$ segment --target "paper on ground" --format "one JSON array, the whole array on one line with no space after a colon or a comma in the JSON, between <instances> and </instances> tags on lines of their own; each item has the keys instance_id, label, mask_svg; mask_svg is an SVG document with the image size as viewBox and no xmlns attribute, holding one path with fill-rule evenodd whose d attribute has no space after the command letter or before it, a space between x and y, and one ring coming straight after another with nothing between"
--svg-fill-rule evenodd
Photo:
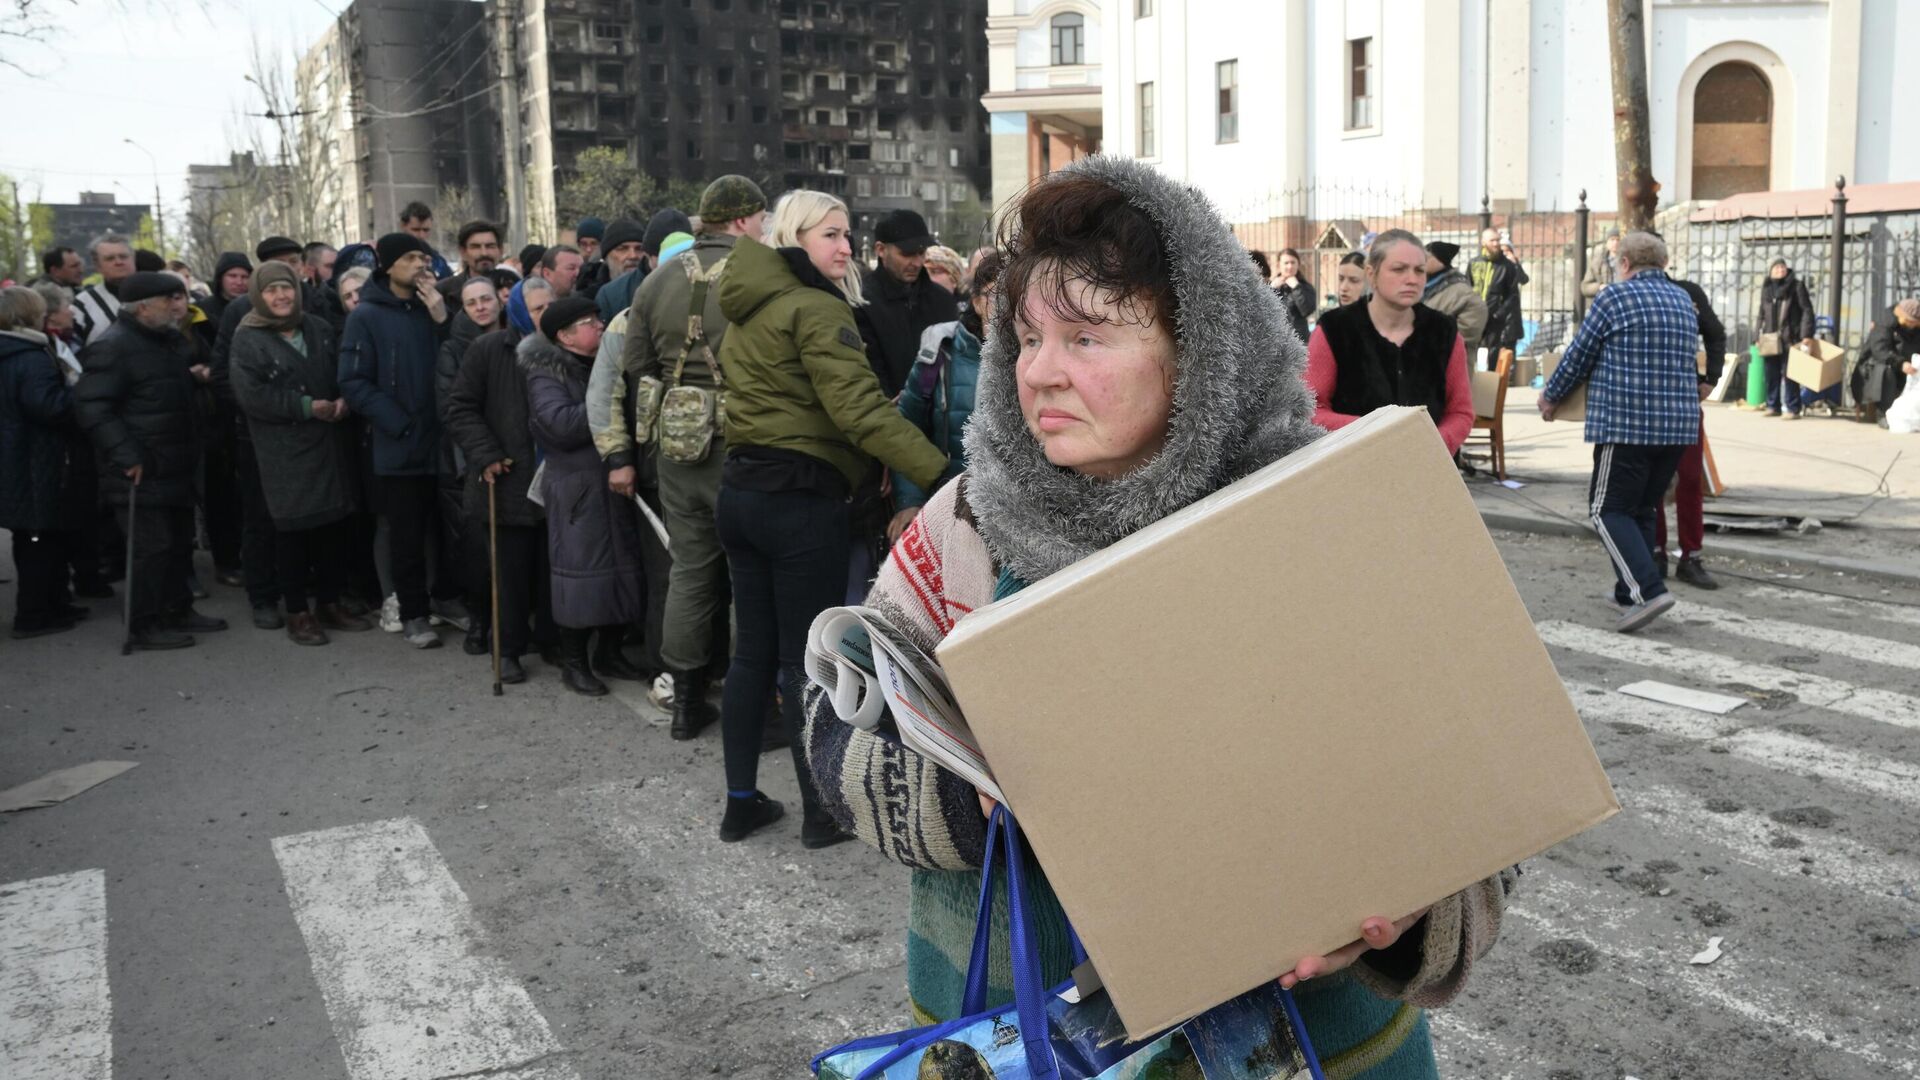
<instances>
[{"instance_id":1,"label":"paper on ground","mask_svg":"<svg viewBox=\"0 0 1920 1080\"><path fill-rule=\"evenodd\" d=\"M1722 945L1724 938L1715 936L1710 938L1705 949L1693 956L1688 962L1692 965L1709 965L1720 959L1723 954Z\"/></svg>"},{"instance_id":2,"label":"paper on ground","mask_svg":"<svg viewBox=\"0 0 1920 1080\"><path fill-rule=\"evenodd\" d=\"M0 793L0 813L55 805L110 779L136 766L137 762L121 761L97 761L52 772Z\"/></svg>"},{"instance_id":3,"label":"paper on ground","mask_svg":"<svg viewBox=\"0 0 1920 1080\"><path fill-rule=\"evenodd\" d=\"M1747 703L1747 699L1695 690L1651 680L1644 680L1621 688L1620 692L1627 695L1719 715L1724 715Z\"/></svg>"}]
</instances>

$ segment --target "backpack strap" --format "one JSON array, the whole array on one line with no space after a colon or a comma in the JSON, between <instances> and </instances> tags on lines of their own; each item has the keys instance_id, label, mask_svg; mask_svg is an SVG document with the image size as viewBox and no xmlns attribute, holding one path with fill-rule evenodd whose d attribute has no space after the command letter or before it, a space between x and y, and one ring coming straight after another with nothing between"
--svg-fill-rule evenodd
<instances>
[{"instance_id":1,"label":"backpack strap","mask_svg":"<svg viewBox=\"0 0 1920 1080\"><path fill-rule=\"evenodd\" d=\"M729 257L723 257L704 271L700 268L698 258L689 252L679 258L691 284L686 336L681 356L676 362L672 378L672 386L680 386L688 355L699 349L714 378L717 387L724 389L724 377L714 348L704 328L704 310L710 286L723 276Z\"/></svg>"}]
</instances>

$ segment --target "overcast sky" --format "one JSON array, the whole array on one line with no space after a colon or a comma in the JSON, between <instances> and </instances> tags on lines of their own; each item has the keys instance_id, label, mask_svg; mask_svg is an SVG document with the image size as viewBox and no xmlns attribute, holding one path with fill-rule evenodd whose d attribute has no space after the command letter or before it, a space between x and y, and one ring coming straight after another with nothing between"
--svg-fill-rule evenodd
<instances>
[{"instance_id":1,"label":"overcast sky","mask_svg":"<svg viewBox=\"0 0 1920 1080\"><path fill-rule=\"evenodd\" d=\"M0 144L0 170L23 184L23 199L73 203L81 190L112 192L120 202L151 203L156 161L170 225L184 209L187 164L225 162L241 110L262 111L258 93L244 80L255 35L292 62L318 36L346 0L39 0L55 24L49 42L37 48L5 43L5 56L32 69L33 77L0 66L0 99L8 103ZM122 142L129 137L142 144L154 158Z\"/></svg>"}]
</instances>

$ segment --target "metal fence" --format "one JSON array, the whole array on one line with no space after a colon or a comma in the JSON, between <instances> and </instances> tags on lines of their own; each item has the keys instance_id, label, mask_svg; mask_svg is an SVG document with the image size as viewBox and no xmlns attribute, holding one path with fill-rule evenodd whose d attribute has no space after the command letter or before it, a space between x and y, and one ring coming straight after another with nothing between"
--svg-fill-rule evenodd
<instances>
[{"instance_id":1,"label":"metal fence","mask_svg":"<svg viewBox=\"0 0 1920 1080\"><path fill-rule=\"evenodd\" d=\"M1286 247L1302 254L1303 270L1326 306L1332 304L1335 270L1341 255L1364 248L1374 235L1392 228L1407 228L1425 241L1442 240L1460 245L1459 270L1478 252L1481 228L1498 227L1529 279L1522 290L1525 331L1518 354L1536 355L1564 345L1586 310L1580 284L1588 264L1603 257L1606 236L1616 216L1589 211L1583 194L1576 206L1467 211L1427 205L1394 190L1362 185L1322 185L1286 190L1222 208L1246 247L1274 256ZM1804 202L1789 208L1784 198L1778 212L1764 204L1738 217L1717 217L1695 202L1660 211L1654 222L1670 249L1670 272L1700 284L1728 330L1728 351L1743 352L1754 340L1759 294L1773 259L1784 257L1808 287L1816 315L1832 320L1831 338L1857 356L1870 329L1901 298L1920 295L1920 209L1864 214L1807 213ZM1838 304L1834 287L1838 259Z\"/></svg>"}]
</instances>

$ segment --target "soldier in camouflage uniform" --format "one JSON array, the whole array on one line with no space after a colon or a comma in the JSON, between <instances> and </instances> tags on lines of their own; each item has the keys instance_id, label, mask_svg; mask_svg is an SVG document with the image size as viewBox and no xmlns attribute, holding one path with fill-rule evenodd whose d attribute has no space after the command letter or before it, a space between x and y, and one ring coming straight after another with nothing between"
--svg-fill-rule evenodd
<instances>
[{"instance_id":1,"label":"soldier in camouflage uniform","mask_svg":"<svg viewBox=\"0 0 1920 1080\"><path fill-rule=\"evenodd\" d=\"M715 527L715 509L725 452L719 401L725 378L715 359L728 323L718 304L718 282L738 236L760 236L766 212L765 196L750 179L730 174L710 183L700 204L701 232L692 249L663 263L643 281L627 313L625 345L618 364L596 364L587 391L588 422L616 493L632 496L644 454L657 458L660 499L672 547L661 657L674 677L673 739L690 740L718 717L706 699L714 622L724 603L727 569ZM696 292L705 294L699 311L692 310Z\"/></svg>"}]
</instances>

